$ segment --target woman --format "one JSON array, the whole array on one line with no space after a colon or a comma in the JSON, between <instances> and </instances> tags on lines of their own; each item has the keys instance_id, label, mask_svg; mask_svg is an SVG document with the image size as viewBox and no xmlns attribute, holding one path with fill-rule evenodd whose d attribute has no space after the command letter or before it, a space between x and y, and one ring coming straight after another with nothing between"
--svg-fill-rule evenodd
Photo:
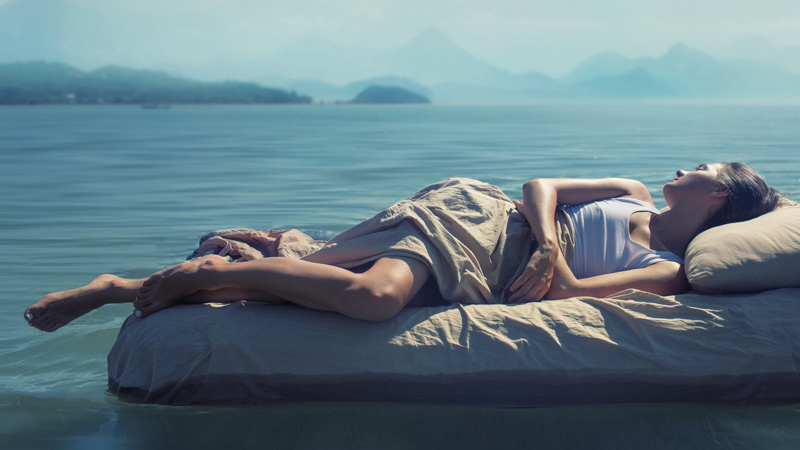
<instances>
[{"instance_id":1,"label":"woman","mask_svg":"<svg viewBox=\"0 0 800 450\"><path fill-rule=\"evenodd\" d=\"M445 299L470 303L523 302L584 296L604 297L629 287L664 295L683 293L689 289L681 258L692 238L709 227L753 218L775 208L782 197L748 166L737 163L703 164L693 171L678 170L675 178L662 188L668 208L658 212L645 185L629 179L536 179L523 185L523 202L511 202L497 188L471 180L448 180L430 187L331 240L327 245L301 259L267 258L232 264L218 255L204 256L158 272L146 279L132 280L104 274L82 288L49 294L27 309L24 316L31 326L51 332L103 304L133 302L135 316L142 318L177 303L232 302L242 300L292 303L314 309L332 311L363 320L378 321L394 317L432 276ZM574 239L574 246L559 246L564 239Z\"/></svg>"}]
</instances>

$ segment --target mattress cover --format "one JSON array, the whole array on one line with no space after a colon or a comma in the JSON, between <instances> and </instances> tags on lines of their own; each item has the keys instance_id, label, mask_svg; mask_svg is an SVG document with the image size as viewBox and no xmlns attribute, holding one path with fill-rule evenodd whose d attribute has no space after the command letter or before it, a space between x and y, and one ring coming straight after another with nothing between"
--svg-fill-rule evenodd
<instances>
[{"instance_id":1,"label":"mattress cover","mask_svg":"<svg viewBox=\"0 0 800 450\"><path fill-rule=\"evenodd\" d=\"M175 306L143 319L127 318L108 357L109 391L126 401L178 405L201 404L261 404L291 401L371 401L444 403L501 406L533 406L563 404L632 402L725 402L750 403L790 402L800 400L800 289L791 288L744 295L704 295L696 293L664 297L630 289L608 298L583 297L514 305L452 305L406 309L389 321L372 323L294 306L250 302Z\"/></svg>"}]
</instances>

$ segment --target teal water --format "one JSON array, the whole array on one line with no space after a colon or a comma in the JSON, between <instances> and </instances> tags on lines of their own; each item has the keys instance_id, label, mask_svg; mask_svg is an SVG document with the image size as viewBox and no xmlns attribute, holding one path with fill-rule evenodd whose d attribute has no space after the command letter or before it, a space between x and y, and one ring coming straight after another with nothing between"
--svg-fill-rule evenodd
<instances>
[{"instance_id":1,"label":"teal water","mask_svg":"<svg viewBox=\"0 0 800 450\"><path fill-rule=\"evenodd\" d=\"M602 405L553 408L505 409L419 405L299 405L259 408L174 408L124 404L106 393L106 355L131 307L120 305L105 307L52 334L36 332L21 319L24 308L48 292L82 285L101 272L141 278L182 260L206 231L228 227L276 228L291 227L341 231L431 182L454 176L477 178L497 185L518 199L523 181L540 176L598 177L619 176L636 178L649 185L658 206L663 206L660 188L677 170L716 160L747 161L788 196L800 199L800 105L618 104L548 104L508 107L202 106L152 110L131 107L0 107L0 362L0 448L171 448L175 446L248 445L263 448L392 448L530 446L588 448L797 448L800 443L800 405L749 407L722 405Z\"/></svg>"}]
</instances>

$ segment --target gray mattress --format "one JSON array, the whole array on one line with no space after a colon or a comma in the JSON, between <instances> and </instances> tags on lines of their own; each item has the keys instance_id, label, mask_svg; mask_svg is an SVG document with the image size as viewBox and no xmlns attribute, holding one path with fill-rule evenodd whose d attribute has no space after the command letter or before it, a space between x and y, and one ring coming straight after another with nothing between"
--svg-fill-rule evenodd
<instances>
[{"instance_id":1,"label":"gray mattress","mask_svg":"<svg viewBox=\"0 0 800 450\"><path fill-rule=\"evenodd\" d=\"M800 289L781 289L758 294L715 296L693 294L663 297L631 290L603 299L585 297L516 305L453 305L407 309L388 322L370 323L292 306L240 302L228 305L186 305L169 308L145 319L129 318L124 324L108 357L109 390L125 401L167 404L260 404L290 401L381 401L470 404L508 406L629 402L726 402L753 403L800 401Z\"/></svg>"}]
</instances>

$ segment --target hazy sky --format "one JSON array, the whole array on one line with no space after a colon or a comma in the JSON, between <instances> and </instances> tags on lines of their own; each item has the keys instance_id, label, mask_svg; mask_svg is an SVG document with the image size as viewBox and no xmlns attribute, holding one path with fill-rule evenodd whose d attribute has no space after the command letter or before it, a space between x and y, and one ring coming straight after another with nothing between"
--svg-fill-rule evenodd
<instances>
[{"instance_id":1,"label":"hazy sky","mask_svg":"<svg viewBox=\"0 0 800 450\"><path fill-rule=\"evenodd\" d=\"M787 0L379 0L0 0L0 40L0 58L8 61L9 45L15 48L10 54L42 58L54 51L69 62L87 68L113 63L144 67L170 65L170 70L223 58L252 58L275 51L295 40L315 35L345 46L389 49L402 45L427 28L438 29L467 51L500 67L516 73L534 70L557 76L564 75L578 63L597 52L613 50L630 57L657 56L679 41L716 55L727 56L744 40L758 38L778 47L800 47L800 0Z\"/></svg>"}]
</instances>

